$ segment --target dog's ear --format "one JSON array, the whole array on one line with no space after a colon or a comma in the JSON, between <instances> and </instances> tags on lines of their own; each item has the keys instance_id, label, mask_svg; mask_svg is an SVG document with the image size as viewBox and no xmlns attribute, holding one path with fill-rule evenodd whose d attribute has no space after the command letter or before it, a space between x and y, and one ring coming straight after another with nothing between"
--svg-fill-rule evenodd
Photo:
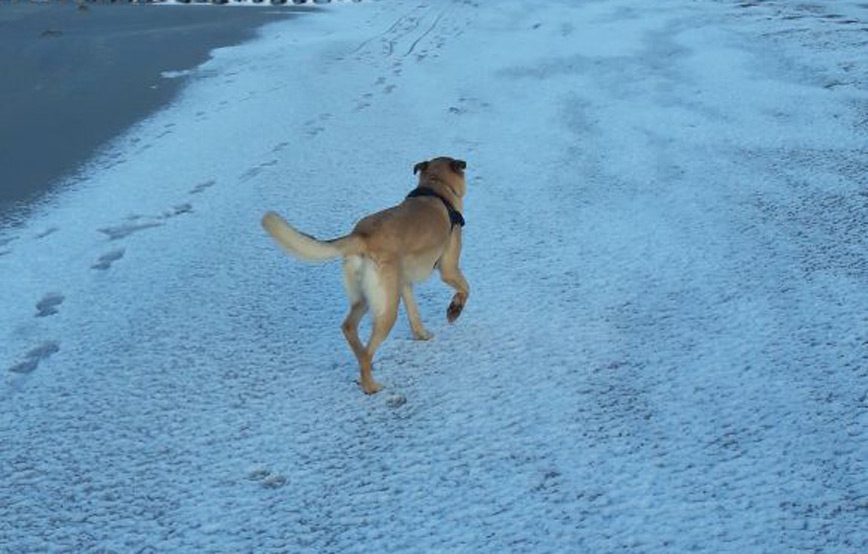
<instances>
[{"instance_id":1,"label":"dog's ear","mask_svg":"<svg viewBox=\"0 0 868 554\"><path fill-rule=\"evenodd\" d=\"M428 161L424 161L416 164L413 169L414 175L420 171L424 171L427 169L428 165Z\"/></svg>"},{"instance_id":2,"label":"dog's ear","mask_svg":"<svg viewBox=\"0 0 868 554\"><path fill-rule=\"evenodd\" d=\"M454 159L451 163L451 167L454 172L459 173L465 169L467 164L464 160Z\"/></svg>"}]
</instances>

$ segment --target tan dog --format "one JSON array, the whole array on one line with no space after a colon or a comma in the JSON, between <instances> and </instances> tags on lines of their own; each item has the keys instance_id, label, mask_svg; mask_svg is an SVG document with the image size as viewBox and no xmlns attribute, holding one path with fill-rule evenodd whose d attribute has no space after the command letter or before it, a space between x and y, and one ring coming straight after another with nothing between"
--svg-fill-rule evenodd
<instances>
[{"instance_id":1,"label":"tan dog","mask_svg":"<svg viewBox=\"0 0 868 554\"><path fill-rule=\"evenodd\" d=\"M366 217L360 221L349 235L328 241L321 241L296 230L277 214L269 211L261 222L271 236L297 258L309 261L319 261L342 257L345 285L351 308L341 328L360 366L360 383L365 393L374 394L383 387L372 378L372 360L377 349L390 332L397 318L399 303L403 299L414 337L419 340L427 340L433 337L423 326L411 286L428 278L434 268L439 269L442 280L457 291L447 310L447 319L451 323L459 317L469 297L469 285L459 269L459 259L462 245L463 201L466 190L464 174L466 162L446 156L415 164L414 173L419 173L418 185L401 204ZM373 330L367 346L363 345L358 335L359 321L370 308L373 318Z\"/></svg>"}]
</instances>

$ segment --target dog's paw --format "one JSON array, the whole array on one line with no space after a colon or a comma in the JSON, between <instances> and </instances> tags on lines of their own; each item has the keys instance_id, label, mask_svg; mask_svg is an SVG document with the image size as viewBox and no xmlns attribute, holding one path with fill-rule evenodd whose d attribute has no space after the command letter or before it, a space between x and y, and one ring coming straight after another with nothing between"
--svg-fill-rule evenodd
<instances>
[{"instance_id":1,"label":"dog's paw","mask_svg":"<svg viewBox=\"0 0 868 554\"><path fill-rule=\"evenodd\" d=\"M453 300L453 301L449 306L447 310L447 319L449 323L453 323L461 314L463 310L464 305Z\"/></svg>"},{"instance_id":2,"label":"dog's paw","mask_svg":"<svg viewBox=\"0 0 868 554\"><path fill-rule=\"evenodd\" d=\"M420 341L426 341L431 340L434 336L432 333L425 329L423 329L420 331L413 330L413 339Z\"/></svg>"},{"instance_id":3,"label":"dog's paw","mask_svg":"<svg viewBox=\"0 0 868 554\"><path fill-rule=\"evenodd\" d=\"M368 381L364 381L360 384L365 394L370 395L375 394L382 390L383 386L379 383L373 380Z\"/></svg>"}]
</instances>

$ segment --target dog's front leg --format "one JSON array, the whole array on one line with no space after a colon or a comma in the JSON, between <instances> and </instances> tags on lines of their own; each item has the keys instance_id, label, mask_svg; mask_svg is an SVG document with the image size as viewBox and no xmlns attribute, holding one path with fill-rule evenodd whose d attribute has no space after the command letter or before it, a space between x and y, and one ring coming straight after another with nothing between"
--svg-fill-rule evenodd
<instances>
[{"instance_id":1,"label":"dog's front leg","mask_svg":"<svg viewBox=\"0 0 868 554\"><path fill-rule=\"evenodd\" d=\"M459 268L459 261L462 243L461 227L455 227L452 232L449 243L439 263L439 268L442 280L456 290L455 294L447 310L447 319L451 324L460 316L469 297L470 288L469 284Z\"/></svg>"},{"instance_id":2,"label":"dog's front leg","mask_svg":"<svg viewBox=\"0 0 868 554\"><path fill-rule=\"evenodd\" d=\"M413 293L411 285L404 285L402 292L402 297L407 313L412 332L415 339L425 341L433 338L433 334L426 330L422 322L416 302Z\"/></svg>"}]
</instances>

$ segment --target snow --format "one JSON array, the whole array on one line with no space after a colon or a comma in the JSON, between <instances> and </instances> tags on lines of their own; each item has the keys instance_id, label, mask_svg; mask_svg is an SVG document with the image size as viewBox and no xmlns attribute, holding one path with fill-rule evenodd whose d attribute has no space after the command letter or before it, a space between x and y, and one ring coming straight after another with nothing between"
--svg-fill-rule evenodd
<instances>
[{"instance_id":1,"label":"snow","mask_svg":"<svg viewBox=\"0 0 868 554\"><path fill-rule=\"evenodd\" d=\"M258 41L221 50L189 76L183 97L106 147L77 180L0 235L0 550L7 552L681 552L864 552L868 547L868 287L866 7L855 0L824 3L697 1L414 2L385 0L343 5L268 27ZM413 185L412 165L442 153L469 161L462 267L473 289L468 305L455 326L444 321L451 290L435 280L417 289L422 317L435 339L416 343L402 318L375 359L375 376L386 388L370 398L358 390L356 364L338 328L347 310L337 264L304 265L284 255L259 227L261 213L275 208L300 229L322 238L344 234L361 215L398 203Z\"/></svg>"}]
</instances>

